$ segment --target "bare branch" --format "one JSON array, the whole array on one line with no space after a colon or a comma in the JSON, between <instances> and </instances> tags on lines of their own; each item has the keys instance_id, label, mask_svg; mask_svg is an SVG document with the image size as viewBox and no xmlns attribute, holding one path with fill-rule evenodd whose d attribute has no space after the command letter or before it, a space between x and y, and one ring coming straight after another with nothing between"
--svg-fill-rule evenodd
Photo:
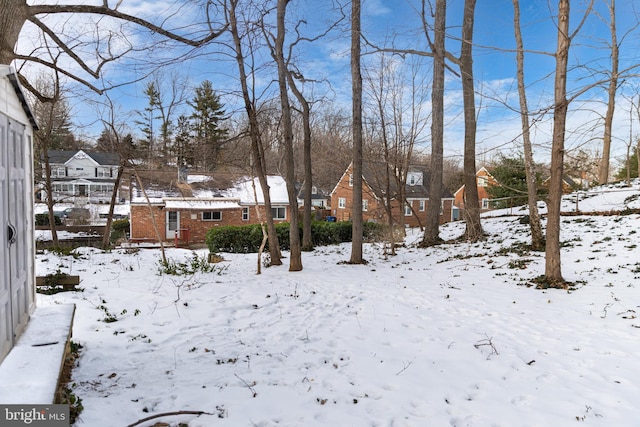
<instances>
[{"instance_id":1,"label":"bare branch","mask_svg":"<svg viewBox=\"0 0 640 427\"><path fill-rule=\"evenodd\" d=\"M201 46L220 36L227 28L226 24L220 29L216 31L211 30L209 35L199 40L194 40L181 36L141 18L118 11L118 10L103 6L81 5L35 5L29 6L30 15L33 16L40 14L79 13L103 15L134 23L140 26L148 29L169 39L183 43L190 46L197 47Z\"/></svg>"}]
</instances>

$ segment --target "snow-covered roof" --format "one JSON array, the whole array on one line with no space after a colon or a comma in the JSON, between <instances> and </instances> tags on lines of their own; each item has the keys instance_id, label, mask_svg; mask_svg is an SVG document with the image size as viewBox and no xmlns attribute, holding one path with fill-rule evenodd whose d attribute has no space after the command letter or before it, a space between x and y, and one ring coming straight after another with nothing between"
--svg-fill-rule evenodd
<instances>
[{"instance_id":1,"label":"snow-covered roof","mask_svg":"<svg viewBox=\"0 0 640 427\"><path fill-rule=\"evenodd\" d=\"M166 209L185 209L208 210L215 210L239 208L241 207L239 199L223 198L206 199L192 198L166 198L164 201Z\"/></svg>"},{"instance_id":2,"label":"snow-covered roof","mask_svg":"<svg viewBox=\"0 0 640 427\"><path fill-rule=\"evenodd\" d=\"M255 204L257 195L257 202L260 204L264 203L264 198L258 178L253 178L255 185L255 196L251 178L247 178L238 182L235 186L224 191L225 195L229 197L239 198L242 204ZM289 203L285 180L281 176L267 176L267 182L270 188L271 205L288 205Z\"/></svg>"}]
</instances>

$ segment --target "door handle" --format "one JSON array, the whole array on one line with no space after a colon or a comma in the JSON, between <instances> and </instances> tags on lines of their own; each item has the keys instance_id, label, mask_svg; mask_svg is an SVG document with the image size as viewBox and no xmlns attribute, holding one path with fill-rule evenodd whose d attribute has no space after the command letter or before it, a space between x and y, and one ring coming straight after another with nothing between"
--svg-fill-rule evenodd
<instances>
[{"instance_id":1,"label":"door handle","mask_svg":"<svg viewBox=\"0 0 640 427\"><path fill-rule=\"evenodd\" d=\"M17 234L16 228L11 224L8 224L7 227L8 237L8 241L10 245L15 243L16 242Z\"/></svg>"}]
</instances>

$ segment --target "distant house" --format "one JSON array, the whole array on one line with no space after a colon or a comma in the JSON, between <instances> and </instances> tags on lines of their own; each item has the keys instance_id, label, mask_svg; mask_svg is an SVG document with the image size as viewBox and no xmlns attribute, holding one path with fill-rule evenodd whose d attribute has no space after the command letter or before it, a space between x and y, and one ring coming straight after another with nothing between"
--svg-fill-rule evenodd
<instances>
[{"instance_id":1,"label":"distant house","mask_svg":"<svg viewBox=\"0 0 640 427\"><path fill-rule=\"evenodd\" d=\"M205 241L207 230L216 227L230 225L246 225L260 222L256 208L260 211L261 218L265 219L264 197L257 179L243 178L228 188L218 190L216 196L212 196L210 192L200 195L195 191L192 197L163 197L151 199L149 204L144 198L136 198L132 200L130 208L130 237L133 242L158 241L154 225L160 231L162 241L187 240L191 243L201 243ZM278 176L268 176L272 214L275 222L285 222L290 219L291 213L284 179Z\"/></svg>"},{"instance_id":2,"label":"distant house","mask_svg":"<svg viewBox=\"0 0 640 427\"><path fill-rule=\"evenodd\" d=\"M109 203L112 195L120 165L120 156L114 153L107 153L79 150L66 151L54 150L48 150L50 169L50 175L52 183L52 196L56 202L86 203ZM41 200L45 200L47 196L45 190L40 190L39 196Z\"/></svg>"},{"instance_id":3,"label":"distant house","mask_svg":"<svg viewBox=\"0 0 640 427\"><path fill-rule=\"evenodd\" d=\"M487 211L491 209L490 202L490 196L487 190L490 186L499 185L497 181L484 166L476 172L476 177L478 196L480 211ZM465 185L462 185L454 194L454 203L455 207L463 211L464 207Z\"/></svg>"},{"instance_id":4,"label":"distant house","mask_svg":"<svg viewBox=\"0 0 640 427\"><path fill-rule=\"evenodd\" d=\"M398 223L404 224L412 227L423 226L426 221L426 214L429 201L428 177L425 172L417 168L413 168L408 172L406 185L404 191L405 202L401 208L400 204L398 187L392 182L389 186L392 214ZM386 222L387 215L384 202L387 192L383 171L374 164L363 165L363 221ZM351 163L331 192L331 211L338 221L346 221L352 219L353 197L353 169ZM440 224L452 221L453 196L446 192L442 195L440 211Z\"/></svg>"}]
</instances>

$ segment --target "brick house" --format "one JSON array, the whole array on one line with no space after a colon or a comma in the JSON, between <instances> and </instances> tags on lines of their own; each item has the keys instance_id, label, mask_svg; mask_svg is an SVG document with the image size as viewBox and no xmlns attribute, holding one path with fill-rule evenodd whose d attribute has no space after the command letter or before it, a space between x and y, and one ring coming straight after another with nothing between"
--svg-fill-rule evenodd
<instances>
[{"instance_id":1,"label":"brick house","mask_svg":"<svg viewBox=\"0 0 640 427\"><path fill-rule=\"evenodd\" d=\"M391 208L396 222L412 227L419 227L425 224L429 200L428 175L420 169L412 168L408 172L405 190L405 203L402 210L399 204L397 186L393 182L388 189L391 193ZM386 222L385 197L386 180L382 168L376 168L374 164L364 164L363 169L363 221ZM334 188L331 193L331 214L339 221L347 221L351 219L351 212L353 204L353 180L352 165L350 164ZM446 192L442 196L440 215L440 224L453 221L453 198L450 193Z\"/></svg>"},{"instance_id":2,"label":"brick house","mask_svg":"<svg viewBox=\"0 0 640 427\"><path fill-rule=\"evenodd\" d=\"M251 179L244 178L229 188L218 192L219 196L212 197L208 192L201 195L194 191L194 197L164 197L151 199L149 204L143 197L132 200L130 208L130 237L133 242L157 241L153 219L164 241L173 241L177 238L192 243L204 243L208 229L220 226L234 225L238 226L259 223L256 207L260 210L261 218L265 217L264 200L257 178L255 179L257 204ZM275 222L287 222L291 214L284 180L278 176L268 176L272 208L272 212Z\"/></svg>"},{"instance_id":3,"label":"brick house","mask_svg":"<svg viewBox=\"0 0 640 427\"><path fill-rule=\"evenodd\" d=\"M476 177L478 196L480 207L482 212L490 210L490 197L487 190L489 186L500 185L484 166L476 172ZM464 191L465 187L463 184L454 194L454 206L462 211L464 210Z\"/></svg>"}]
</instances>

